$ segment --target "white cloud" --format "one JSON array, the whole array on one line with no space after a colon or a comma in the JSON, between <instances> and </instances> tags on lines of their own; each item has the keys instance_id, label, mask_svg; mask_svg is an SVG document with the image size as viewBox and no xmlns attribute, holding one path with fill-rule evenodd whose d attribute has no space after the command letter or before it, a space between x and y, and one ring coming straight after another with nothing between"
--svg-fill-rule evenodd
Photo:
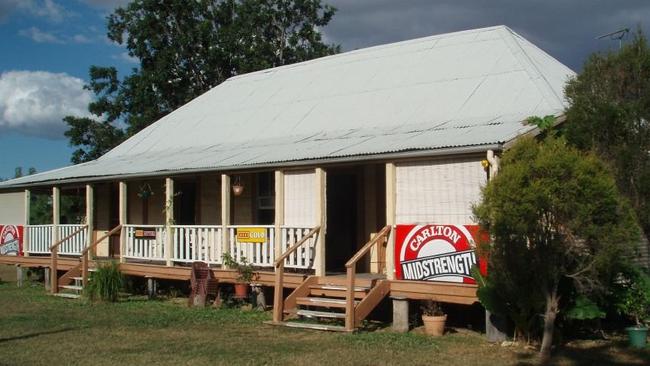
<instances>
[{"instance_id":1,"label":"white cloud","mask_svg":"<svg viewBox=\"0 0 650 366\"><path fill-rule=\"evenodd\" d=\"M119 60L126 63L133 64L139 64L139 59L135 57L131 56L130 56L127 51L123 52L118 55L113 55L112 58L116 60Z\"/></svg>"},{"instance_id":2,"label":"white cloud","mask_svg":"<svg viewBox=\"0 0 650 366\"><path fill-rule=\"evenodd\" d=\"M42 71L9 71L0 74L0 133L13 132L55 139L64 138L63 133L68 127L61 119L67 115L84 116L90 116L86 108L93 98L91 92L83 89L84 81L64 73L53 73Z\"/></svg>"},{"instance_id":3,"label":"white cloud","mask_svg":"<svg viewBox=\"0 0 650 366\"><path fill-rule=\"evenodd\" d=\"M131 0L79 0L82 2L92 6L104 8L109 9L111 9L128 4Z\"/></svg>"},{"instance_id":4,"label":"white cloud","mask_svg":"<svg viewBox=\"0 0 650 366\"><path fill-rule=\"evenodd\" d=\"M53 0L0 0L0 21L6 19L12 12L19 11L37 17L42 17L53 22L60 22L72 14Z\"/></svg>"},{"instance_id":5,"label":"white cloud","mask_svg":"<svg viewBox=\"0 0 650 366\"><path fill-rule=\"evenodd\" d=\"M19 35L29 38L38 43L56 43L61 44L66 43L55 35L41 30L36 27L29 27L31 28L20 30Z\"/></svg>"},{"instance_id":6,"label":"white cloud","mask_svg":"<svg viewBox=\"0 0 650 366\"><path fill-rule=\"evenodd\" d=\"M88 43L92 42L89 38L81 34L77 34L72 37L72 41L76 43Z\"/></svg>"}]
</instances>

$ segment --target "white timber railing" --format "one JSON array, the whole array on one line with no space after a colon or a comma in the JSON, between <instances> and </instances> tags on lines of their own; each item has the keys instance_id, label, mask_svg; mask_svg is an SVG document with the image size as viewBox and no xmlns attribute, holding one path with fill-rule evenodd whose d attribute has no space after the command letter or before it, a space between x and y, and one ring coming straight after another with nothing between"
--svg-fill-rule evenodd
<instances>
[{"instance_id":1,"label":"white timber railing","mask_svg":"<svg viewBox=\"0 0 650 366\"><path fill-rule=\"evenodd\" d=\"M308 239L285 259L285 268L309 269L313 268L315 254L316 252L315 247L318 239L318 235L315 235ZM312 227L295 227L281 226L281 249L282 253L299 241L313 229Z\"/></svg>"},{"instance_id":2,"label":"white timber railing","mask_svg":"<svg viewBox=\"0 0 650 366\"><path fill-rule=\"evenodd\" d=\"M60 245L57 252L62 255L80 255L87 245L87 239L88 231L86 225L80 224L64 224L58 226L58 238L65 238L83 228L85 228L78 232Z\"/></svg>"},{"instance_id":3,"label":"white timber railing","mask_svg":"<svg viewBox=\"0 0 650 366\"><path fill-rule=\"evenodd\" d=\"M207 263L218 264L222 264L223 245L222 226L176 225L171 226L173 233L173 260L177 262L185 262L202 261Z\"/></svg>"},{"instance_id":4,"label":"white timber railing","mask_svg":"<svg viewBox=\"0 0 650 366\"><path fill-rule=\"evenodd\" d=\"M29 248L28 252L31 254L50 254L50 247L53 243L52 244L52 239L53 225L49 224L47 225L28 225L27 227L29 244Z\"/></svg>"},{"instance_id":5,"label":"white timber railing","mask_svg":"<svg viewBox=\"0 0 650 366\"><path fill-rule=\"evenodd\" d=\"M81 224L63 224L58 226L58 238L65 238L79 230L79 232L74 235L60 245L58 251L59 255L80 255L87 245L87 238L88 232L87 228L80 231L85 225ZM53 229L54 225L50 224L44 225L28 225L27 228L29 244L29 254L51 254L50 247L52 244Z\"/></svg>"},{"instance_id":6,"label":"white timber railing","mask_svg":"<svg viewBox=\"0 0 650 366\"><path fill-rule=\"evenodd\" d=\"M263 267L273 267L275 258L274 248L275 240L275 230L273 225L237 225L235 226L228 226L229 236L229 252L235 261L241 263L244 257L247 262L254 266ZM265 233L264 239L257 242L250 242L242 241L237 238L237 230L249 228L256 229L262 229Z\"/></svg>"},{"instance_id":7,"label":"white timber railing","mask_svg":"<svg viewBox=\"0 0 650 366\"><path fill-rule=\"evenodd\" d=\"M171 225L171 258L173 262L190 263L196 261L201 261L212 264L222 264L224 251L229 252L235 261L241 263L245 257L247 262L257 267L273 267L275 259L279 254L275 252L275 227L271 225L231 225L226 228L227 243L223 243L223 227L215 225ZM125 258L162 261L166 259L166 229L164 225L130 225L124 225L126 232L126 243ZM319 236L315 235L307 240L285 259L285 267L297 269L313 269L316 244ZM282 226L280 230L280 243L279 248L282 253L299 241L314 228L308 227ZM262 236L254 240L246 240L237 234L249 231Z\"/></svg>"},{"instance_id":8,"label":"white timber railing","mask_svg":"<svg viewBox=\"0 0 650 366\"><path fill-rule=\"evenodd\" d=\"M165 260L166 231L164 225L135 225L129 224L124 226L126 233L126 249L123 255L124 258L151 260Z\"/></svg>"}]
</instances>

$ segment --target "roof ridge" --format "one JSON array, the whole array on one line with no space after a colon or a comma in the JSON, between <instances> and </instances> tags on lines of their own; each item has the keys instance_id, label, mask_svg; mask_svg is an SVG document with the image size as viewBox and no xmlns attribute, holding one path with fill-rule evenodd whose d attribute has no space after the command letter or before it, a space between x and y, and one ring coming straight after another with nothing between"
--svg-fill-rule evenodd
<instances>
[{"instance_id":1,"label":"roof ridge","mask_svg":"<svg viewBox=\"0 0 650 366\"><path fill-rule=\"evenodd\" d=\"M528 65L521 65L529 67L524 67L524 70L529 74L535 85L540 91L545 96L550 93L560 105L564 105L564 101L562 97L558 95L545 75L531 58L531 55L522 47L521 40L525 41L528 45L532 45L536 50L540 51L543 56L549 57L554 61L561 64L558 60L554 59L543 50L536 46L532 43L527 41L526 39L510 28L506 26L503 26L503 30L507 31L509 37L520 51L524 58L521 58L514 55L520 62L524 61ZM539 82L536 81L542 78L545 91L540 88ZM531 67L538 75L533 75L529 72ZM570 72L572 70L565 66Z\"/></svg>"},{"instance_id":2,"label":"roof ridge","mask_svg":"<svg viewBox=\"0 0 650 366\"><path fill-rule=\"evenodd\" d=\"M380 44L356 49L326 56L294 63L274 67L250 72L233 76L225 80L224 83L230 81L250 76L275 72L275 71L293 68L333 59L340 58L367 52L403 46L409 44L415 44L448 36L458 36L464 34L468 34L503 29L510 29L505 25L496 25L487 27L462 30L425 36L412 39L408 39L384 44Z\"/></svg>"}]
</instances>

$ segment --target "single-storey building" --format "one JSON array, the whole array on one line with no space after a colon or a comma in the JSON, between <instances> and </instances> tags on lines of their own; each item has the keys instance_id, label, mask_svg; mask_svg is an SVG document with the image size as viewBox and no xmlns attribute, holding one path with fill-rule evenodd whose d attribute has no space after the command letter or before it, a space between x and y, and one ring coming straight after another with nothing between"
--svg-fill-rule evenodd
<instances>
[{"instance_id":1,"label":"single-storey building","mask_svg":"<svg viewBox=\"0 0 650 366\"><path fill-rule=\"evenodd\" d=\"M536 133L536 127L524 123L529 116L562 116L566 103L562 88L574 72L504 25L439 35L351 51L318 59L232 77L139 132L97 160L0 183L0 224L16 226L11 238L22 235L18 256L0 255L0 263L53 267L53 292L66 288L75 276L86 277L88 246L97 258L112 257L120 260L123 273L156 278L189 279L189 262L206 261L221 282L233 282L237 274L222 265L225 252L255 265L258 284L276 287L274 322L284 325L287 314L345 319L343 330L353 330L385 296L466 304L477 302L469 269L480 262L472 250L477 233L470 206L479 200L481 187L498 171L500 153L519 136ZM45 191L52 195L53 218L51 223L29 223L30 195ZM85 194L85 213L79 222L61 223L59 204L61 194ZM295 289L285 298L282 288Z\"/></svg>"}]
</instances>

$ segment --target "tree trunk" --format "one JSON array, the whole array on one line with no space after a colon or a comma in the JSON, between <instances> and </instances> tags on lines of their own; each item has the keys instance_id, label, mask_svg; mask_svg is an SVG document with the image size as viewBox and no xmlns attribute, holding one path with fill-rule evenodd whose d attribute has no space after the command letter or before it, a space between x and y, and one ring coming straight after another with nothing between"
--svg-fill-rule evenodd
<instances>
[{"instance_id":1,"label":"tree trunk","mask_svg":"<svg viewBox=\"0 0 650 366\"><path fill-rule=\"evenodd\" d=\"M547 293L546 298L546 309L544 319L544 329L542 343L540 351L540 360L542 364L546 364L550 360L552 343L554 330L554 324L558 310L559 298L557 294L557 289L554 288L551 292Z\"/></svg>"}]
</instances>

